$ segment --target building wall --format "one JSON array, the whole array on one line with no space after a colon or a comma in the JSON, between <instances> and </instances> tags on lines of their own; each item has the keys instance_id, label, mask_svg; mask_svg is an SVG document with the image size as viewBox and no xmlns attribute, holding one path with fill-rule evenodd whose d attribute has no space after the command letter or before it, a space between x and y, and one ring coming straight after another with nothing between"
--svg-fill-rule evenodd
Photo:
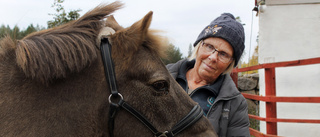
<instances>
[{"instance_id":1,"label":"building wall","mask_svg":"<svg viewBox=\"0 0 320 137\"><path fill-rule=\"evenodd\" d=\"M260 6L259 23L259 64L267 63L287 61L320 57L320 0L266 0L266 5ZM320 97L320 64L303 66L279 68L276 69L276 92L277 96L313 96ZM277 103L277 118L300 119L320 119L320 104L310 103ZM299 137L311 137L320 135L320 124L287 123L279 122L278 125L278 136ZM259 70L260 78L260 94L264 96L265 92L264 70ZM260 116L265 118L265 102L260 102ZM261 121L260 126L261 132L266 133L266 123Z\"/></svg>"}]
</instances>

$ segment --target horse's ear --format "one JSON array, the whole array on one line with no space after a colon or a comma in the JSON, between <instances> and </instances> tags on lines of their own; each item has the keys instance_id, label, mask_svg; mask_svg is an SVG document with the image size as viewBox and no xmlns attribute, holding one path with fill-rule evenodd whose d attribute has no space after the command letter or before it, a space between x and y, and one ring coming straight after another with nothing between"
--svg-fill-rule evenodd
<instances>
[{"instance_id":1,"label":"horse's ear","mask_svg":"<svg viewBox=\"0 0 320 137\"><path fill-rule=\"evenodd\" d=\"M153 13L151 10L149 13L145 15L142 19L134 23L134 24L127 28L117 31L114 35L110 35L111 42L113 46L117 46L119 48L114 48L113 52L118 54L113 54L113 59L115 59L115 56L121 57L121 61L129 62L132 58L133 53L138 50L141 45L145 42L148 35L148 30L150 26L152 18ZM112 22L112 18L111 16L111 20ZM126 64L128 63L124 63L122 64Z\"/></svg>"},{"instance_id":2,"label":"horse's ear","mask_svg":"<svg viewBox=\"0 0 320 137\"><path fill-rule=\"evenodd\" d=\"M112 28L116 31L122 30L124 28L122 27L121 27L115 19L113 15L109 15L111 16L108 16L105 24L107 27L111 27Z\"/></svg>"},{"instance_id":3,"label":"horse's ear","mask_svg":"<svg viewBox=\"0 0 320 137\"><path fill-rule=\"evenodd\" d=\"M152 17L153 12L151 10L150 12L143 17L143 18L132 25L128 28L118 31L116 31L115 35L111 35L110 38L111 36L112 41L111 41L113 45L121 45L119 49L121 48L122 52L122 53L127 53L122 55L120 56L131 56L126 54L128 53L125 52L123 52L127 50L132 52L129 53L134 53L131 51L133 51L137 50L140 45L144 42L146 37L151 23ZM112 17L111 20L112 22ZM116 52L119 53L121 52Z\"/></svg>"},{"instance_id":4,"label":"horse's ear","mask_svg":"<svg viewBox=\"0 0 320 137\"><path fill-rule=\"evenodd\" d=\"M147 14L140 20L135 23L126 30L126 33L131 37L136 38L135 41L140 45L144 40L145 36L146 36L151 23L153 12L151 11Z\"/></svg>"},{"instance_id":5,"label":"horse's ear","mask_svg":"<svg viewBox=\"0 0 320 137\"><path fill-rule=\"evenodd\" d=\"M142 19L131 26L130 28L136 29L138 31L144 35L142 36L145 36L150 26L152 18L153 13L151 10L149 13L145 15Z\"/></svg>"}]
</instances>

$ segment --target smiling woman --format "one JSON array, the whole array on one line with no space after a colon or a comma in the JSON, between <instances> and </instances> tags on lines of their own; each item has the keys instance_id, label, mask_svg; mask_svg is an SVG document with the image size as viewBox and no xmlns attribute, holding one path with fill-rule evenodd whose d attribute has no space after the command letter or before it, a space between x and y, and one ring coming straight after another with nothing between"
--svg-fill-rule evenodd
<instances>
[{"instance_id":1,"label":"smiling woman","mask_svg":"<svg viewBox=\"0 0 320 137\"><path fill-rule=\"evenodd\" d=\"M247 106L245 98L242 96L233 82L229 74L232 70L232 68L236 66L244 49L244 30L241 23L237 22L232 14L228 13L224 13L213 21L207 26L202 31L194 44L195 48L192 55L189 60L185 59L173 64L169 64L167 67L171 74L194 101L198 102L213 126L218 133L219 136L243 136L248 137L250 136L249 129L249 119L247 113Z\"/></svg>"},{"instance_id":2,"label":"smiling woman","mask_svg":"<svg viewBox=\"0 0 320 137\"><path fill-rule=\"evenodd\" d=\"M205 39L205 41L199 42L198 46L200 46L197 54L196 59L197 60L193 68L188 71L187 74L189 80L190 89L194 90L195 88L203 86L214 82L227 68L231 66L233 51L232 47L228 42L223 39L214 37L210 37Z\"/></svg>"}]
</instances>

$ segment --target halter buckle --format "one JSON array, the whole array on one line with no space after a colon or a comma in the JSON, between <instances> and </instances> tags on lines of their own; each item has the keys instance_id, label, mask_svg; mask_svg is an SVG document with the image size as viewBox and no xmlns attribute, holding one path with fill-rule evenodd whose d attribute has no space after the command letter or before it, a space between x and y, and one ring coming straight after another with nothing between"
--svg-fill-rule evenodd
<instances>
[{"instance_id":1,"label":"halter buckle","mask_svg":"<svg viewBox=\"0 0 320 137\"><path fill-rule=\"evenodd\" d=\"M168 131L164 131L163 133L157 136L156 134L155 137L167 137L167 135L165 135L169 132Z\"/></svg>"},{"instance_id":2,"label":"halter buckle","mask_svg":"<svg viewBox=\"0 0 320 137\"><path fill-rule=\"evenodd\" d=\"M112 95L111 93L108 99L110 104L112 103L111 98L113 97L113 93ZM119 93L118 92L116 96L120 96L120 98L119 103L122 99L123 101L123 96Z\"/></svg>"}]
</instances>

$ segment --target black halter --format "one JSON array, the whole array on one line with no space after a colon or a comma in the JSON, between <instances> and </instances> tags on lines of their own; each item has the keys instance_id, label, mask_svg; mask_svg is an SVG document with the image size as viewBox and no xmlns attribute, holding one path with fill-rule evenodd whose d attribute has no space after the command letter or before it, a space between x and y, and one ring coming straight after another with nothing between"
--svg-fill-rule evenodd
<instances>
[{"instance_id":1,"label":"black halter","mask_svg":"<svg viewBox=\"0 0 320 137\"><path fill-rule=\"evenodd\" d=\"M110 108L109 113L109 119L108 124L110 137L114 137L113 129L114 131L114 121L117 111L121 108L125 109L127 111L137 118L139 120L152 132L155 137L172 137L179 133L186 128L193 124L197 121L203 116L203 112L199 105L195 105L193 109L189 112L189 114L182 119L170 130L162 132L160 132L140 113L123 100L123 96L118 92L115 74L114 67L111 55L111 46L109 42L108 38L103 38L101 41L101 54L103 61L105 71L105 75L109 83L111 91L111 93L109 97ZM119 103L116 103L112 102L112 97L113 99L120 98L118 102Z\"/></svg>"}]
</instances>

